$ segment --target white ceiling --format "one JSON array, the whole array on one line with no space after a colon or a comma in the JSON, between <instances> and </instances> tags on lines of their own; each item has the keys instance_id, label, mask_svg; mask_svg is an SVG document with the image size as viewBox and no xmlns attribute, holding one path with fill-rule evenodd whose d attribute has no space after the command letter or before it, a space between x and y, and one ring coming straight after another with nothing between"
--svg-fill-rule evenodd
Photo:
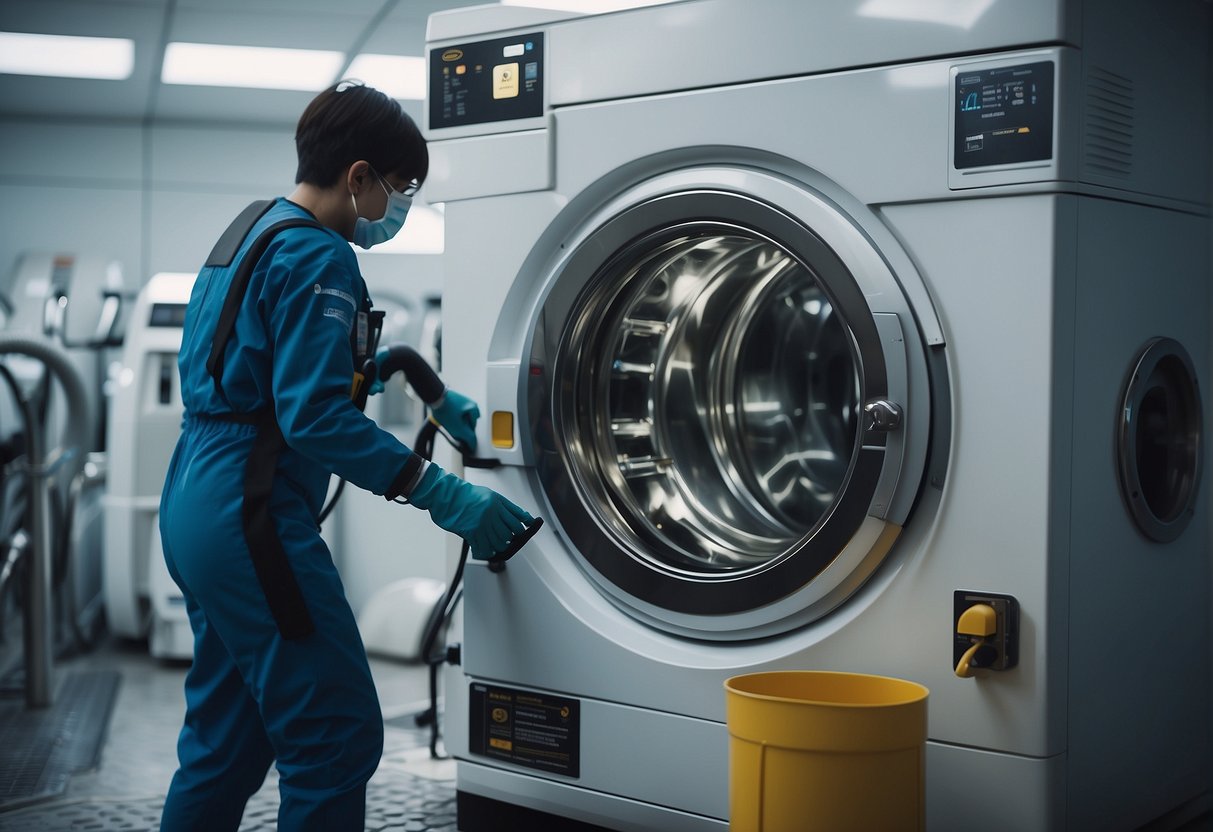
<instances>
[{"instance_id":1,"label":"white ceiling","mask_svg":"<svg viewBox=\"0 0 1213 832\"><path fill-rule=\"evenodd\" d=\"M160 83L160 64L166 44L174 41L320 49L346 52L348 64L359 52L423 56L427 16L436 11L483 3L488 0L0 0L0 31L129 38L135 42L135 66L131 78L121 81L59 78L0 74L0 117L96 118L149 121L198 121L213 123L293 124L315 93L292 91L165 85ZM421 118L421 102L401 102L414 118Z\"/></svg>"}]
</instances>

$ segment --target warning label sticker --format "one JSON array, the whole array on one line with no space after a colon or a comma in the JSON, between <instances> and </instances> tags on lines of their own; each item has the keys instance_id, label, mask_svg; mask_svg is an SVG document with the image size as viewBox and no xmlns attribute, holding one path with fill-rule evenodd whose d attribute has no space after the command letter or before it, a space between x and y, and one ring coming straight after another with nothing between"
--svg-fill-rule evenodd
<instances>
[{"instance_id":1,"label":"warning label sticker","mask_svg":"<svg viewBox=\"0 0 1213 832\"><path fill-rule=\"evenodd\" d=\"M579 777L579 701L545 694L473 683L470 688L470 720L469 745L472 753L503 760L518 765L559 774L575 778Z\"/></svg>"}]
</instances>

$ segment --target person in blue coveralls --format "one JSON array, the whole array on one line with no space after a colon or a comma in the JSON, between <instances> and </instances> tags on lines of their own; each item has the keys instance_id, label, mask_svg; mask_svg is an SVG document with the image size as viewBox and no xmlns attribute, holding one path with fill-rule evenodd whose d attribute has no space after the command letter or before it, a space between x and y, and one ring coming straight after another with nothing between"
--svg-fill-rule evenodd
<instances>
[{"instance_id":1,"label":"person in blue coveralls","mask_svg":"<svg viewBox=\"0 0 1213 832\"><path fill-rule=\"evenodd\" d=\"M501 552L533 518L491 489L472 485L424 460L363 414L356 401L371 382L358 371L375 351L375 315L350 242L366 248L391 238L402 226L414 192L427 177L428 156L423 136L397 102L369 86L344 81L320 93L307 107L297 126L297 186L290 196L251 206L224 234L196 280L186 313L179 365L185 416L161 498L160 528L167 567L184 595L195 640L194 661L185 681L186 713L178 744L179 762L162 812L162 830L237 830L248 798L259 789L272 762L280 772L279 830L363 830L366 784L379 763L383 739L382 716L363 644L330 554L319 534L318 519L331 473L382 496L429 511L433 523L468 540L473 558L488 559ZM435 419L458 438L474 445L477 405L448 389L432 409Z\"/></svg>"}]
</instances>

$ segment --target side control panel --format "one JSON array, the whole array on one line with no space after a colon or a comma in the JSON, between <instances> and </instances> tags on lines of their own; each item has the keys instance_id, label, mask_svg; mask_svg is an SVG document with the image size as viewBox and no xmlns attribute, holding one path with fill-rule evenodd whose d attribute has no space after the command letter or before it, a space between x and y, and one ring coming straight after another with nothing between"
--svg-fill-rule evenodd
<instances>
[{"instance_id":1,"label":"side control panel","mask_svg":"<svg viewBox=\"0 0 1213 832\"><path fill-rule=\"evenodd\" d=\"M1019 603L1013 596L977 591L956 590L953 596L953 665L959 677L973 676L972 670L1004 671L1017 666L1019 654Z\"/></svg>"}]
</instances>

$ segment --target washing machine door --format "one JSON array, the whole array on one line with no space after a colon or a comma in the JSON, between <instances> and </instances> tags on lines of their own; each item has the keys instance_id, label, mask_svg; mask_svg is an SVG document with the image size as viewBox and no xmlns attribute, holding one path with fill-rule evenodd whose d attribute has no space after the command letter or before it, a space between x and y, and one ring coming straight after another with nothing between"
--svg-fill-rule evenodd
<instances>
[{"instance_id":1,"label":"washing machine door","mask_svg":"<svg viewBox=\"0 0 1213 832\"><path fill-rule=\"evenodd\" d=\"M798 626L836 607L874 572L896 538L905 516L890 516L898 491L918 490L923 470L925 431L908 431L907 420L929 421L929 398L921 389L909 394L923 350L904 296L880 255L849 217L810 193L793 207L722 188L661 194L631 206L590 231L563 264L539 316L531 351L529 406L539 476L560 526L590 575L610 596L646 619L677 632L723 638L745 637Z\"/></svg>"}]
</instances>

